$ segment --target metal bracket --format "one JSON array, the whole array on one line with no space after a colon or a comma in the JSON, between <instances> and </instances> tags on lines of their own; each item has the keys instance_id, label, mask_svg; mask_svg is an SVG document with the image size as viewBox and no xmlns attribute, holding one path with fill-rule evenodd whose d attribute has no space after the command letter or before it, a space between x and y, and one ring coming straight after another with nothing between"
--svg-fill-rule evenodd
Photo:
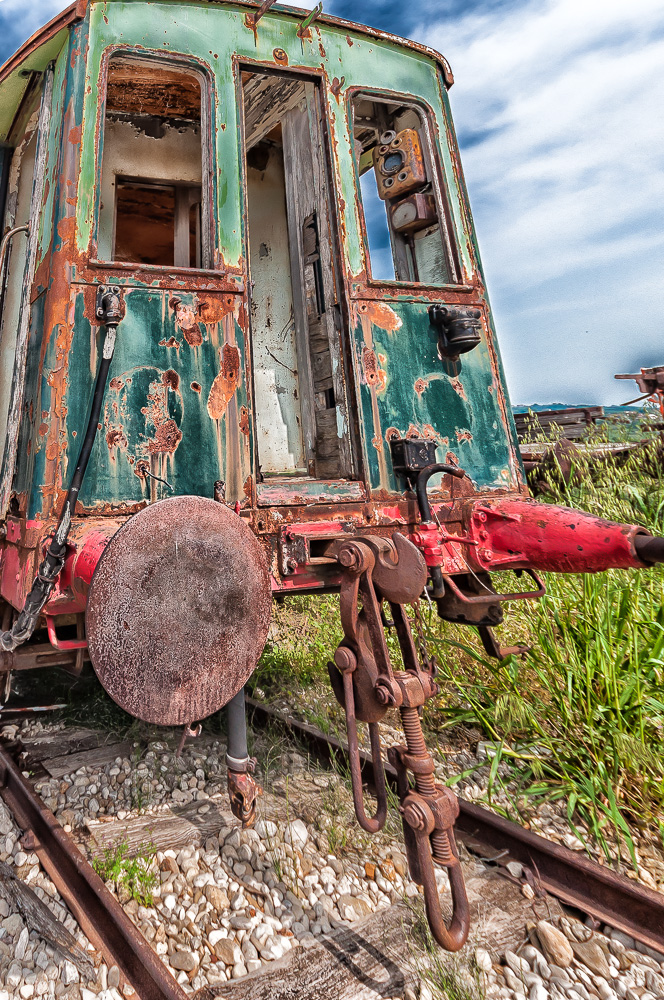
<instances>
[{"instance_id":1,"label":"metal bracket","mask_svg":"<svg viewBox=\"0 0 664 1000\"><path fill-rule=\"evenodd\" d=\"M305 536L291 533L288 528L284 528L279 533L277 545L280 571L283 576L292 575L300 565L306 565L310 559L310 550L309 541Z\"/></svg>"}]
</instances>

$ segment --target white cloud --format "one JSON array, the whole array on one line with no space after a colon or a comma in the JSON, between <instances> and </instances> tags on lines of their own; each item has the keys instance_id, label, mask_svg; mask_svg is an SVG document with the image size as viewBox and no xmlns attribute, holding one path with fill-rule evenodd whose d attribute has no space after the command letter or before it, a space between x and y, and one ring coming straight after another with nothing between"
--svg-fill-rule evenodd
<instances>
[{"instance_id":1,"label":"white cloud","mask_svg":"<svg viewBox=\"0 0 664 1000\"><path fill-rule=\"evenodd\" d=\"M664 132L662 124L664 44L664 7L659 0L547 0L430 23L416 35L443 51L451 63L457 80L450 96L463 148L463 159L492 297L496 304L502 345L513 395L518 400L565 398L573 384L587 396L606 402L623 398L624 390L611 379L624 356L652 355L659 343L664 364L664 224Z\"/></svg>"}]
</instances>

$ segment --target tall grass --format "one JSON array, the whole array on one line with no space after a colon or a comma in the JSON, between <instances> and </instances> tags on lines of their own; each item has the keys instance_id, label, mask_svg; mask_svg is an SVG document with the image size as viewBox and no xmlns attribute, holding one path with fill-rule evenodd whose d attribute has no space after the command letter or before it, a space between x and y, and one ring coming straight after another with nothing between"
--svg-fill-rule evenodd
<instances>
[{"instance_id":1,"label":"tall grass","mask_svg":"<svg viewBox=\"0 0 664 1000\"><path fill-rule=\"evenodd\" d=\"M611 841L621 843L635 865L637 859L632 831L640 827L658 828L664 836L664 576L659 566L643 571L616 571L583 576L547 575L547 596L536 605L513 604L507 612L504 628L510 638L528 642L533 648L523 659L512 656L500 663L486 659L477 641L461 638L459 630L429 620L429 640L438 653L444 694L426 717L434 729L461 721L476 723L497 745L490 776L495 793L501 762L509 761L516 786L512 802L565 799L569 822L583 838L580 822L611 858ZM658 535L663 532L664 486L654 445L622 466L609 461L598 470L580 458L572 486L555 476L548 499L617 520L640 524Z\"/></svg>"}]
</instances>

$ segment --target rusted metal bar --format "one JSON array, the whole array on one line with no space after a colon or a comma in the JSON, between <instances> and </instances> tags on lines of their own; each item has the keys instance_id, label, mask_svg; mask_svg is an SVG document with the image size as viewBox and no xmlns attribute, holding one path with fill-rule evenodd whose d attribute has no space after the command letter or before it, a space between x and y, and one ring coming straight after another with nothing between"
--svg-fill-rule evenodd
<instances>
[{"instance_id":1,"label":"rusted metal bar","mask_svg":"<svg viewBox=\"0 0 664 1000\"><path fill-rule=\"evenodd\" d=\"M461 841L472 846L479 843L488 846L488 853L506 851L510 857L528 867L541 886L558 899L633 937L636 941L664 953L664 895L649 889L589 860L584 856L546 839L485 809L459 798L460 812L455 825L456 834ZM341 762L348 765L348 750L342 741L292 717L287 713L267 706L247 697L247 709L261 726L278 720L321 760ZM369 786L373 786L373 767L370 753L360 750L363 779ZM396 789L397 771L391 764L385 764L385 776L392 788Z\"/></svg>"},{"instance_id":2,"label":"rusted metal bar","mask_svg":"<svg viewBox=\"0 0 664 1000\"><path fill-rule=\"evenodd\" d=\"M264 1L255 13L248 13L246 17L247 22L252 28L256 27L259 21L268 10L275 2L275 0L264 0Z\"/></svg>"},{"instance_id":3,"label":"rusted metal bar","mask_svg":"<svg viewBox=\"0 0 664 1000\"><path fill-rule=\"evenodd\" d=\"M108 965L117 965L124 980L135 990L139 1000L185 1000L186 995L84 857L74 842L63 831L52 812L46 808L7 752L0 746L0 794L23 831L32 835L30 849L37 853L42 864L71 912L94 947L101 951Z\"/></svg>"},{"instance_id":4,"label":"rusted metal bar","mask_svg":"<svg viewBox=\"0 0 664 1000\"><path fill-rule=\"evenodd\" d=\"M297 30L297 35L301 38L305 36L308 29L315 19L319 17L323 10L323 3L319 2L311 11L303 21L302 21Z\"/></svg>"}]
</instances>

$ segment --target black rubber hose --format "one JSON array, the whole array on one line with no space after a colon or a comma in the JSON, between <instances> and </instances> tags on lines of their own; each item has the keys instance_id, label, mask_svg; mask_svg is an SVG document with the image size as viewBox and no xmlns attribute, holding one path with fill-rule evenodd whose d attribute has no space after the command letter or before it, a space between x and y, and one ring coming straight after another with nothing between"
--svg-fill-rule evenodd
<instances>
[{"instance_id":1,"label":"black rubber hose","mask_svg":"<svg viewBox=\"0 0 664 1000\"><path fill-rule=\"evenodd\" d=\"M644 563L653 564L664 562L664 538L641 534L637 534L634 539L634 548L639 559Z\"/></svg>"},{"instance_id":2,"label":"black rubber hose","mask_svg":"<svg viewBox=\"0 0 664 1000\"><path fill-rule=\"evenodd\" d=\"M416 493L421 519L424 523L433 521L432 513L427 494L427 488L428 482L431 476L437 473L445 473L460 479L464 478L465 474L464 470L446 463L430 465L424 469L418 474L416 482Z\"/></svg>"},{"instance_id":3,"label":"black rubber hose","mask_svg":"<svg viewBox=\"0 0 664 1000\"><path fill-rule=\"evenodd\" d=\"M226 761L228 766L233 770L240 771L246 771L249 757L247 741L247 736L244 687L227 703L227 718L228 736Z\"/></svg>"},{"instance_id":4,"label":"black rubber hose","mask_svg":"<svg viewBox=\"0 0 664 1000\"><path fill-rule=\"evenodd\" d=\"M90 414L83 442L58 524L36 576L23 608L11 629L0 634L0 649L10 652L28 640L36 628L40 613L49 599L65 561L67 539L72 517L95 439L109 370L114 351L117 324L108 324L101 359L97 373Z\"/></svg>"}]
</instances>

